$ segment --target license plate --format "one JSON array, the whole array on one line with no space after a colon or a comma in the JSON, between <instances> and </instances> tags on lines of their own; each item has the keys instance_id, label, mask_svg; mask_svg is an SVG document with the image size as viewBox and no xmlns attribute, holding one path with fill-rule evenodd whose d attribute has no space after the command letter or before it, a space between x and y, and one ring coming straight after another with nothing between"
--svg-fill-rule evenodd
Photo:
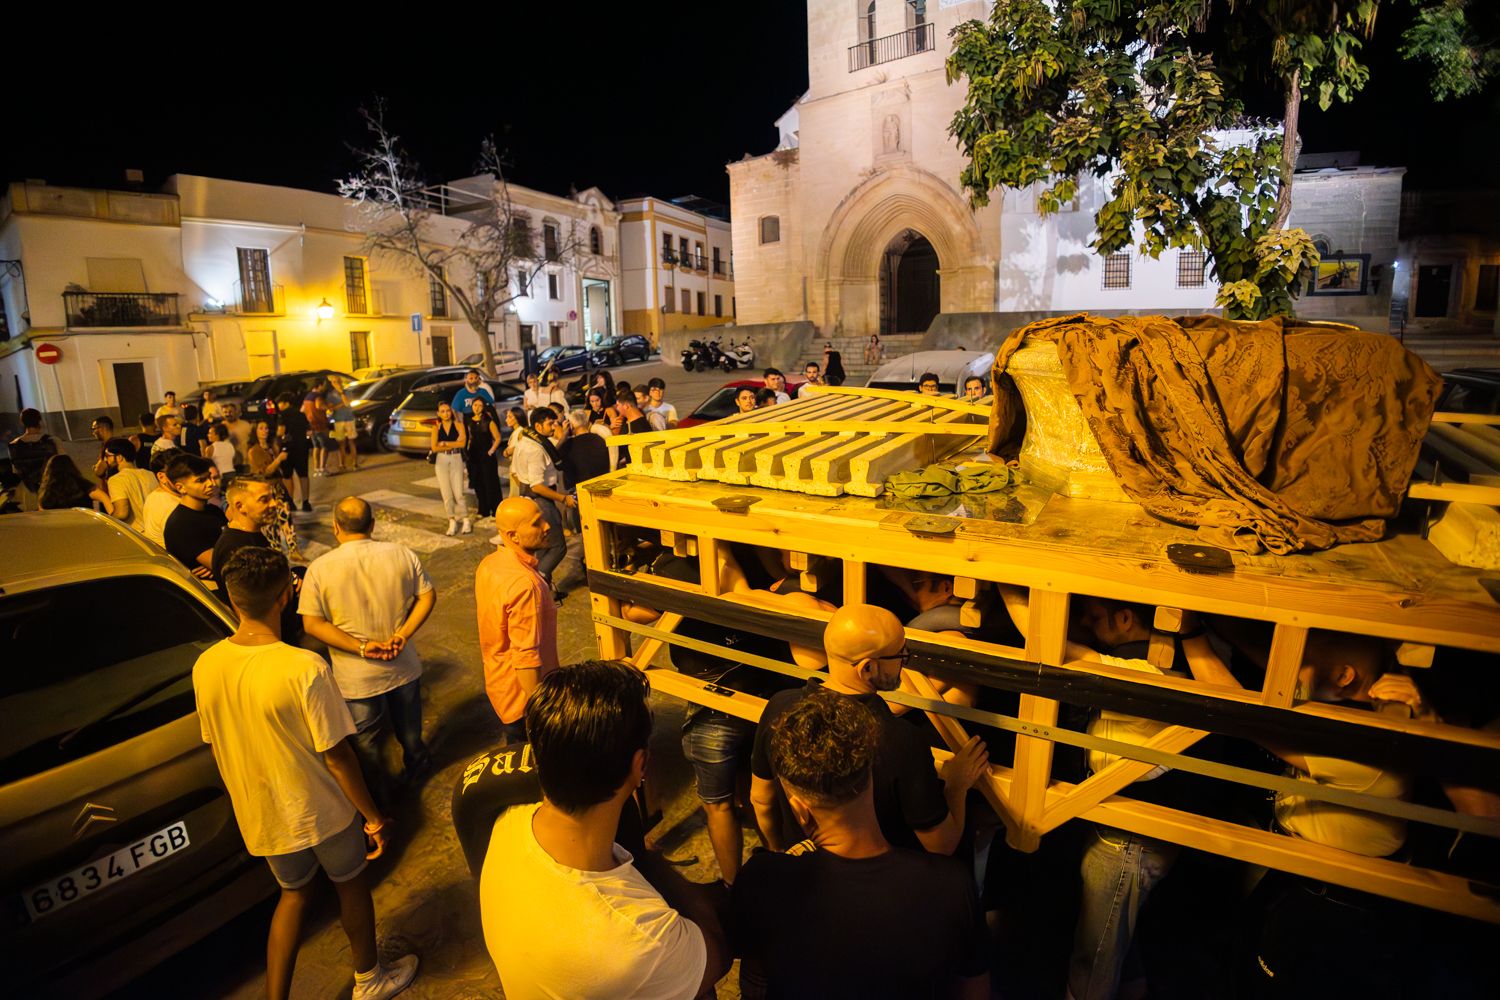
<instances>
[{"instance_id":1,"label":"license plate","mask_svg":"<svg viewBox=\"0 0 1500 1000\"><path fill-rule=\"evenodd\" d=\"M86 864L63 876L27 890L23 895L23 901L30 917L36 920L124 879L188 847L190 843L185 822L180 821L107 856Z\"/></svg>"}]
</instances>

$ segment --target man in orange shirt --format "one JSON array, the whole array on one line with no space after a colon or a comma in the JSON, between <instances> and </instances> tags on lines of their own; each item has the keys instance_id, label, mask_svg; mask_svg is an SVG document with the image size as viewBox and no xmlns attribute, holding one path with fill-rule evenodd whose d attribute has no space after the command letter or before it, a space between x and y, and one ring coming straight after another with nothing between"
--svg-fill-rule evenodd
<instances>
[{"instance_id":1,"label":"man in orange shirt","mask_svg":"<svg viewBox=\"0 0 1500 1000\"><path fill-rule=\"evenodd\" d=\"M525 741L524 712L527 700L543 678L559 665L556 638L556 604L550 587L537 570L537 554L549 548L551 527L536 503L525 497L509 497L498 506L495 517L500 539L497 550L482 561L477 571L475 588L480 642L486 692L502 724L502 738L506 743Z\"/></svg>"}]
</instances>

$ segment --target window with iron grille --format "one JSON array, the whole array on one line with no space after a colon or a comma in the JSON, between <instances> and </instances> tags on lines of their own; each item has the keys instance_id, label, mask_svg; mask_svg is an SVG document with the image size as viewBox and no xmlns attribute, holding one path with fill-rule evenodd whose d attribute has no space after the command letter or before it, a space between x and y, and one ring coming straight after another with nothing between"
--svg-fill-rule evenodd
<instances>
[{"instance_id":1,"label":"window with iron grille","mask_svg":"<svg viewBox=\"0 0 1500 1000\"><path fill-rule=\"evenodd\" d=\"M1118 252L1105 257L1103 273L1103 289L1129 289L1131 285L1131 259L1129 254L1124 252Z\"/></svg>"},{"instance_id":2,"label":"window with iron grille","mask_svg":"<svg viewBox=\"0 0 1500 1000\"><path fill-rule=\"evenodd\" d=\"M780 237L778 216L765 216L760 221L760 243L765 244L779 242Z\"/></svg>"},{"instance_id":3,"label":"window with iron grille","mask_svg":"<svg viewBox=\"0 0 1500 1000\"><path fill-rule=\"evenodd\" d=\"M556 223L544 222L543 230L544 250L546 258L553 261L557 260L559 255L559 230Z\"/></svg>"},{"instance_id":4,"label":"window with iron grille","mask_svg":"<svg viewBox=\"0 0 1500 1000\"><path fill-rule=\"evenodd\" d=\"M548 290L550 299L555 300L560 299L560 287L559 278L557 274L548 273Z\"/></svg>"},{"instance_id":5,"label":"window with iron grille","mask_svg":"<svg viewBox=\"0 0 1500 1000\"><path fill-rule=\"evenodd\" d=\"M522 215L515 215L510 219L512 253L521 257L530 257L534 255L532 231L529 217Z\"/></svg>"},{"instance_id":6,"label":"window with iron grille","mask_svg":"<svg viewBox=\"0 0 1500 1000\"><path fill-rule=\"evenodd\" d=\"M1206 282L1205 274L1207 263L1206 252L1199 250L1184 250L1179 253L1177 264L1177 287L1185 288L1192 287L1203 287Z\"/></svg>"},{"instance_id":7,"label":"window with iron grille","mask_svg":"<svg viewBox=\"0 0 1500 1000\"><path fill-rule=\"evenodd\" d=\"M351 369L356 371L370 366L370 331L350 331Z\"/></svg>"},{"instance_id":8,"label":"window with iron grille","mask_svg":"<svg viewBox=\"0 0 1500 1000\"><path fill-rule=\"evenodd\" d=\"M429 276L430 315L434 317L448 317L447 288L435 277Z\"/></svg>"},{"instance_id":9,"label":"window with iron grille","mask_svg":"<svg viewBox=\"0 0 1500 1000\"><path fill-rule=\"evenodd\" d=\"M601 255L603 251L602 246L602 235L599 227L591 227L589 239L590 251L592 255Z\"/></svg>"},{"instance_id":10,"label":"window with iron grille","mask_svg":"<svg viewBox=\"0 0 1500 1000\"><path fill-rule=\"evenodd\" d=\"M685 237L679 237L679 257L681 262L685 265L690 265L691 261L689 240Z\"/></svg>"},{"instance_id":11,"label":"window with iron grille","mask_svg":"<svg viewBox=\"0 0 1500 1000\"><path fill-rule=\"evenodd\" d=\"M1479 267L1474 306L1475 311L1488 312L1496 311L1500 301L1500 265L1486 264Z\"/></svg>"},{"instance_id":12,"label":"window with iron grille","mask_svg":"<svg viewBox=\"0 0 1500 1000\"><path fill-rule=\"evenodd\" d=\"M712 264L712 270L715 275L723 275L721 252L721 248L716 246L711 248Z\"/></svg>"},{"instance_id":13,"label":"window with iron grille","mask_svg":"<svg viewBox=\"0 0 1500 1000\"><path fill-rule=\"evenodd\" d=\"M675 256L673 250L673 236L667 232L663 232L662 237L662 254L664 263L671 263L675 262Z\"/></svg>"},{"instance_id":14,"label":"window with iron grille","mask_svg":"<svg viewBox=\"0 0 1500 1000\"><path fill-rule=\"evenodd\" d=\"M241 288L239 308L244 312L257 313L274 313L274 298L269 274L268 251L260 248L237 248Z\"/></svg>"},{"instance_id":15,"label":"window with iron grille","mask_svg":"<svg viewBox=\"0 0 1500 1000\"><path fill-rule=\"evenodd\" d=\"M353 314L365 314L369 312L366 284L366 260L361 257L344 257L344 266L346 293L346 311Z\"/></svg>"}]
</instances>

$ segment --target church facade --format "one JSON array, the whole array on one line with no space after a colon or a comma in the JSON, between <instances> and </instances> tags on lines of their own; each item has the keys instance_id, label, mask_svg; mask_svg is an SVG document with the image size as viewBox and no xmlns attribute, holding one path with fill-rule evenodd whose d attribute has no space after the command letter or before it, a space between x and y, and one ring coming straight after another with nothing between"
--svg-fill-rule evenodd
<instances>
[{"instance_id":1,"label":"church facade","mask_svg":"<svg viewBox=\"0 0 1500 1000\"><path fill-rule=\"evenodd\" d=\"M1099 313L1198 312L1213 310L1216 288L1201 252L1171 250L1154 259L1131 248L1103 259L1090 249L1094 213L1105 196L1101 181L1085 182L1077 201L1045 219L1038 214L1033 189L996 190L986 208L974 210L957 182L965 162L947 128L965 97L963 82L949 86L943 67L954 26L988 16L991 5L983 0L808 0L809 90L777 121L780 137L777 150L729 164L738 321L747 324L811 321L822 337L926 332L939 313L1003 313L1017 321L1086 310ZM1293 226L1308 210L1337 203L1329 191L1357 187L1357 229L1338 249L1362 256L1365 295L1303 301L1298 312L1385 328L1390 291L1380 272L1394 259L1402 172L1362 169L1294 187Z\"/></svg>"}]
</instances>

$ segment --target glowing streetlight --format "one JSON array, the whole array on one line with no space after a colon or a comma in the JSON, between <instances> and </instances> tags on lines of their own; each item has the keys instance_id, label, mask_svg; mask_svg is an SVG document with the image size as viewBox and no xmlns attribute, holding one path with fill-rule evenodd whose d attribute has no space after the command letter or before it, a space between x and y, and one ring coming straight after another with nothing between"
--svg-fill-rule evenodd
<instances>
[{"instance_id":1,"label":"glowing streetlight","mask_svg":"<svg viewBox=\"0 0 1500 1000\"><path fill-rule=\"evenodd\" d=\"M316 308L316 314L319 322L333 318L335 310L334 306L324 297Z\"/></svg>"}]
</instances>

